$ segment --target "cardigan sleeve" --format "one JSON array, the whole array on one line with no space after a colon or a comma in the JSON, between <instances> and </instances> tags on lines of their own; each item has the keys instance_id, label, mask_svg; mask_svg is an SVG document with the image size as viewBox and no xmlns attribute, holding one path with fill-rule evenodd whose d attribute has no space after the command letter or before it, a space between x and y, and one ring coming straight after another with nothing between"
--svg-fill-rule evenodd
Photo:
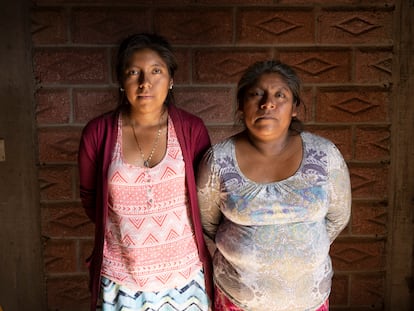
<instances>
[{"instance_id":1,"label":"cardigan sleeve","mask_svg":"<svg viewBox=\"0 0 414 311\"><path fill-rule=\"evenodd\" d=\"M98 164L97 156L98 144L95 123L90 123L83 129L78 154L79 183L80 185L80 197L86 213L92 222L96 223L96 211L97 179L98 171L97 162Z\"/></svg>"}]
</instances>

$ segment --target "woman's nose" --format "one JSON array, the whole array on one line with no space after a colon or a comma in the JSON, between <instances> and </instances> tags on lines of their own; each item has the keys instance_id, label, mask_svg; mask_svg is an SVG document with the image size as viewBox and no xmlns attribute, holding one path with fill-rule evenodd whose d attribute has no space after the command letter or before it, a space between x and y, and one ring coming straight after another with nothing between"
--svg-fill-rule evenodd
<instances>
[{"instance_id":1,"label":"woman's nose","mask_svg":"<svg viewBox=\"0 0 414 311\"><path fill-rule=\"evenodd\" d=\"M277 106L276 105L273 98L269 96L265 96L263 99L262 103L260 104L260 108L263 109L273 109Z\"/></svg>"},{"instance_id":2,"label":"woman's nose","mask_svg":"<svg viewBox=\"0 0 414 311\"><path fill-rule=\"evenodd\" d=\"M142 73L142 75L141 73L138 80L139 86L140 90L141 89L145 87L151 87L152 85L146 74Z\"/></svg>"}]
</instances>

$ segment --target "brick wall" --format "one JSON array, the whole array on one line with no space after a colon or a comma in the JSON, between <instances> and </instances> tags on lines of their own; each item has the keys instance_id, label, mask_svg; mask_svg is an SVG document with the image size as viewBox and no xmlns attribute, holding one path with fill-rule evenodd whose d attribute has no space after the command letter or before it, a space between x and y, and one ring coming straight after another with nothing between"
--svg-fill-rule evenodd
<instances>
[{"instance_id":1,"label":"brick wall","mask_svg":"<svg viewBox=\"0 0 414 311\"><path fill-rule=\"evenodd\" d=\"M391 0L350 0L278 0L221 0L166 0L162 1L102 0L35 0L32 12L33 59L37 84L36 100L40 197L48 305L50 310L86 310L89 298L85 260L91 250L93 239L93 227L84 214L79 201L76 156L81 129L89 119L116 106L117 86L111 68L116 47L120 39L133 32L156 31L167 37L175 48L180 65L174 85L178 105L202 117L208 126L213 143L239 130L233 116L235 108L235 87L242 71L254 61L269 58L277 58L293 66L303 80L306 111L300 112L310 131L320 134L334 141L342 152L350 168L353 193L352 220L331 249L335 272L331 300L332 310L383 310L385 287L389 164L390 160L390 114L392 102L393 27L396 4Z\"/></svg>"}]
</instances>

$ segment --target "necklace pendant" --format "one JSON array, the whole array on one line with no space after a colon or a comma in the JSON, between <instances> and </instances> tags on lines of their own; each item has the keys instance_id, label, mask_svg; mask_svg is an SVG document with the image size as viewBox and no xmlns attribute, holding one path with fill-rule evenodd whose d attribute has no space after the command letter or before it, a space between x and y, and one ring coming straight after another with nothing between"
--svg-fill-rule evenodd
<instances>
[{"instance_id":1,"label":"necklace pendant","mask_svg":"<svg viewBox=\"0 0 414 311\"><path fill-rule=\"evenodd\" d=\"M147 160L145 160L143 164L144 164L145 167L149 168L149 161Z\"/></svg>"}]
</instances>

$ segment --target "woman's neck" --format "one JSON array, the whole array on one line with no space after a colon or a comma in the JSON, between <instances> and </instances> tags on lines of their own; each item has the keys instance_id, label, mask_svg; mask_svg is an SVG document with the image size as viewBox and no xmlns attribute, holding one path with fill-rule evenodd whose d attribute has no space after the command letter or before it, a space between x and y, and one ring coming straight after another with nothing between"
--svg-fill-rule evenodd
<instances>
[{"instance_id":1,"label":"woman's neck","mask_svg":"<svg viewBox=\"0 0 414 311\"><path fill-rule=\"evenodd\" d=\"M282 154L286 150L287 150L292 140L292 135L289 131L284 134L270 140L262 140L257 138L247 131L245 131L245 135L248 141L252 146L255 149L261 154L265 156L277 156Z\"/></svg>"},{"instance_id":2,"label":"woman's neck","mask_svg":"<svg viewBox=\"0 0 414 311\"><path fill-rule=\"evenodd\" d=\"M152 112L144 113L142 113L133 109L129 108L126 113L125 116L127 122L135 127L148 127L157 126L165 120L164 116L166 111L166 107L163 107L161 110Z\"/></svg>"}]
</instances>

